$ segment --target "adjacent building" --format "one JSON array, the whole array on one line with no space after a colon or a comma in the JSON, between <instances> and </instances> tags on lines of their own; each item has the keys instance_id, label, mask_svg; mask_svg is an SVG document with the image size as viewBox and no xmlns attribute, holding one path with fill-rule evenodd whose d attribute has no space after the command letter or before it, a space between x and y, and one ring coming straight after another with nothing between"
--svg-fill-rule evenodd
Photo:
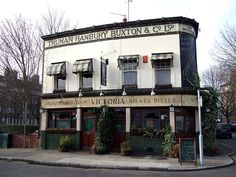
<instances>
[{"instance_id":1,"label":"adjacent building","mask_svg":"<svg viewBox=\"0 0 236 177\"><path fill-rule=\"evenodd\" d=\"M171 17L109 24L79 29L43 36L44 44L43 79L42 113L41 126L41 147L45 149L57 149L60 137L66 135L72 136L75 149L89 149L94 143L94 135L96 128L97 115L96 108L105 105L114 108L116 115L112 118L115 127L113 149L119 148L121 141L128 137L136 141L139 135L143 137L142 133L147 127L156 130L162 130L169 122L177 137L194 137L198 130L197 101L196 91L194 85L197 72L196 41L198 33L198 24L195 20L183 17ZM153 147L146 147L147 151L154 152Z\"/></svg>"},{"instance_id":2,"label":"adjacent building","mask_svg":"<svg viewBox=\"0 0 236 177\"><path fill-rule=\"evenodd\" d=\"M13 125L21 125L26 123L28 125L39 125L40 114L39 110L41 105L41 85L39 82L39 76L35 75L31 78L30 78L28 83L33 89L31 90L29 103L28 104L27 114L26 118L26 122L25 122L23 114L24 108L21 96L19 90L21 89L22 81L22 80L18 78L18 74L17 71L11 70L7 68L6 67L4 74L5 75L0 75L0 124Z\"/></svg>"}]
</instances>

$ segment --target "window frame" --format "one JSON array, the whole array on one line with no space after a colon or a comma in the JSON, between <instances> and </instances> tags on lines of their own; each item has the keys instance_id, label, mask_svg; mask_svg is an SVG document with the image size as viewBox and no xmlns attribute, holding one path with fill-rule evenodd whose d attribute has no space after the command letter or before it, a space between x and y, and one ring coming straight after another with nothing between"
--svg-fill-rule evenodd
<instances>
[{"instance_id":1,"label":"window frame","mask_svg":"<svg viewBox=\"0 0 236 177\"><path fill-rule=\"evenodd\" d=\"M75 129L76 127L76 119L72 119L76 117L76 109L64 109L62 110L50 110L48 113L47 125L47 129ZM58 127L58 121L61 121L59 120L64 120L64 121L68 120L69 122L69 128L64 128ZM57 114L64 114L62 113L66 113L70 115L71 116L67 119L64 118L60 119L57 117Z\"/></svg>"},{"instance_id":2,"label":"window frame","mask_svg":"<svg viewBox=\"0 0 236 177\"><path fill-rule=\"evenodd\" d=\"M79 76L80 80L80 88L83 89L92 89L93 87L93 73L89 72L83 72L81 73L80 74L80 78ZM87 86L84 85L84 78L90 78L91 80L91 85ZM89 77L84 77L87 76Z\"/></svg>"},{"instance_id":3,"label":"window frame","mask_svg":"<svg viewBox=\"0 0 236 177\"><path fill-rule=\"evenodd\" d=\"M169 108L167 107L159 107L155 108L132 108L131 111L131 130L133 125L136 129L137 129L142 132L144 132L145 128L150 127L146 125L152 121L153 126L151 128L155 129L158 131L159 131L164 128L165 128L166 124L170 121ZM152 117L148 118L147 115L152 113L155 113L156 118ZM139 125L133 123L138 122ZM135 115L133 114L136 114L137 117L135 119ZM146 116L143 115L147 112ZM166 116L168 117L161 117L163 116L167 115ZM156 123L155 122L159 124L155 125L154 124ZM138 114L140 115L137 116L137 113ZM156 128L157 127L159 128Z\"/></svg>"},{"instance_id":4,"label":"window frame","mask_svg":"<svg viewBox=\"0 0 236 177\"><path fill-rule=\"evenodd\" d=\"M122 62L123 67L122 68L122 85L125 86L136 86L137 88L138 80L138 63L136 59L130 59L122 61L123 63ZM124 75L128 74L129 73L130 73L135 74L136 78L135 83L126 83L126 80L128 79L124 79L128 77ZM129 78L128 80L130 80Z\"/></svg>"},{"instance_id":5,"label":"window frame","mask_svg":"<svg viewBox=\"0 0 236 177\"><path fill-rule=\"evenodd\" d=\"M171 68L173 65L172 59L161 59L154 61L155 78L155 84L157 87L160 86L171 86ZM159 72L163 72L161 71L166 72L170 73L168 75L168 79L158 78L164 76L157 73Z\"/></svg>"},{"instance_id":6,"label":"window frame","mask_svg":"<svg viewBox=\"0 0 236 177\"><path fill-rule=\"evenodd\" d=\"M175 110L175 134L179 136L190 136L194 134L195 134L196 130L195 109L187 108L176 108ZM177 116L183 116L183 133L180 133L176 131L177 130L177 126L176 122ZM190 117L192 117L193 127L192 126L192 131L188 131L188 132L186 131L187 127L186 129L187 121L188 121ZM188 127L188 129L191 129L191 127Z\"/></svg>"},{"instance_id":7,"label":"window frame","mask_svg":"<svg viewBox=\"0 0 236 177\"><path fill-rule=\"evenodd\" d=\"M65 91L66 89L66 76L64 75L55 75L54 78L54 91ZM62 80L64 80L64 87L59 87L59 79Z\"/></svg>"}]
</instances>

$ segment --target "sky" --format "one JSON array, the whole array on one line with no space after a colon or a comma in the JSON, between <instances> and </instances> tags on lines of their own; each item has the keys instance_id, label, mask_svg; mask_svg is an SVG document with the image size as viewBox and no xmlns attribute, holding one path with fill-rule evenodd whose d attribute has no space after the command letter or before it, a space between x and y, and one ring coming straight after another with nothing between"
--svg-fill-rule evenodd
<instances>
[{"instance_id":1,"label":"sky","mask_svg":"<svg viewBox=\"0 0 236 177\"><path fill-rule=\"evenodd\" d=\"M200 74L209 68L214 62L211 58L212 58L209 53L213 48L215 41L219 39L220 30L224 30L226 22L227 23L236 25L236 0L130 0L129 7L129 21L149 19L167 17L182 16L194 19L199 23L199 31L197 41L197 50L198 70ZM123 16L128 14L128 0L49 0L39 0L35 1L31 0L8 0L1 2L0 10L0 20L11 19L20 14L24 17L26 17L34 21L40 21L41 16L47 12L49 7L51 9L56 9L59 11L64 11L66 15L71 21L72 24L76 24L77 28L89 27L95 25L107 24L117 22L122 22ZM121 15L114 15L119 14Z\"/></svg>"}]
</instances>

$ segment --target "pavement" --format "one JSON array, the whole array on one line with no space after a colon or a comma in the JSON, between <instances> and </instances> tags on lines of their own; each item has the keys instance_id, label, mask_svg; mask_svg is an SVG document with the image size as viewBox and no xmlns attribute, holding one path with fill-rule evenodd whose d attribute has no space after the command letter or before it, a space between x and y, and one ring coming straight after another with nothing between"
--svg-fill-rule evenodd
<instances>
[{"instance_id":1,"label":"pavement","mask_svg":"<svg viewBox=\"0 0 236 177\"><path fill-rule=\"evenodd\" d=\"M223 167L228 166L233 164L234 162L230 156L236 153L231 147L221 143L219 148L223 150L221 154L217 156L204 156L204 164L201 166L199 163L199 159L197 160L197 164L191 163L182 163L182 165L178 162L178 158L165 158L158 156L121 156L117 153L112 153L104 155L98 155L92 154L87 151L67 152L60 152L57 150L51 150L29 149L14 148L4 149L0 149L0 160L15 161L22 161L34 164L56 166L61 166L83 168L90 168L113 169L135 170L166 171L185 171L210 169Z\"/></svg>"}]
</instances>

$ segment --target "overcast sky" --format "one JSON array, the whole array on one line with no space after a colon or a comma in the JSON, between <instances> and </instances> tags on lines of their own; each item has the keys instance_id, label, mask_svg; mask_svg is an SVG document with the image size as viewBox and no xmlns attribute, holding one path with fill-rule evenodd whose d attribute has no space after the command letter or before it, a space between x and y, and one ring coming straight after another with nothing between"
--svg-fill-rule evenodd
<instances>
[{"instance_id":1,"label":"overcast sky","mask_svg":"<svg viewBox=\"0 0 236 177\"><path fill-rule=\"evenodd\" d=\"M236 0L133 0L130 3L129 21L166 17L181 16L195 19L199 24L200 31L197 40L198 71L201 73L209 67L213 61L211 59L209 52L213 46L215 41L219 35L219 31L224 28L225 23L227 22L236 24ZM0 20L4 20L6 18L14 18L14 16L19 14L32 20L32 21L39 20L42 14L46 13L48 8L58 9L60 11L64 11L67 17L70 18L72 23L77 23L78 28L93 26L122 21L122 16L109 13L127 14L128 6L127 0L48 0L7 0L1 2L0 11Z\"/></svg>"}]
</instances>

